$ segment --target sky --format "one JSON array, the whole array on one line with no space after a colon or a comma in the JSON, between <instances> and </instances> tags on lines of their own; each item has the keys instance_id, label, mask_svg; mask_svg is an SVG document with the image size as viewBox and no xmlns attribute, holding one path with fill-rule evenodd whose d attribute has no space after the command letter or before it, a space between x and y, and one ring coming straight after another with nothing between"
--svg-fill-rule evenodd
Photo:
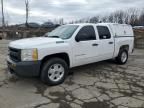
<instances>
[{"instance_id":1,"label":"sky","mask_svg":"<svg viewBox=\"0 0 144 108\"><path fill-rule=\"evenodd\" d=\"M77 20L82 18L91 17L97 15L104 15L114 11L122 9L123 10L125 10L129 8L144 8L144 0L29 0L30 2L30 13L29 22L36 22L40 23L45 22L49 20L53 20L54 21L56 19L64 18L64 21L67 22L74 20ZM4 2L4 8L6 20L11 24L24 23L25 21L25 0L3 0ZM0 18L1 16L1 5L0 7Z\"/></svg>"}]
</instances>

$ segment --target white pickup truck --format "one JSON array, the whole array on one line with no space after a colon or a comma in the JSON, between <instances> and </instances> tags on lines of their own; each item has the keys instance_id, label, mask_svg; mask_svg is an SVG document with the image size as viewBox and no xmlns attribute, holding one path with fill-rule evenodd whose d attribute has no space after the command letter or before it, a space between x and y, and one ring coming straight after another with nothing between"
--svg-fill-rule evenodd
<instances>
[{"instance_id":1,"label":"white pickup truck","mask_svg":"<svg viewBox=\"0 0 144 108\"><path fill-rule=\"evenodd\" d=\"M132 28L130 25L122 24L107 23L91 24L87 23L85 24L70 24L61 26L49 33L45 34L45 36L41 37L30 38L14 41L9 44L9 52L7 60L8 68L11 73L22 76L40 76L41 80L46 83L50 85L54 85L62 83L65 79L68 73L70 68L82 65L96 62L109 59L114 59L120 64L126 64L129 54L133 52L134 44L134 36Z\"/></svg>"}]
</instances>

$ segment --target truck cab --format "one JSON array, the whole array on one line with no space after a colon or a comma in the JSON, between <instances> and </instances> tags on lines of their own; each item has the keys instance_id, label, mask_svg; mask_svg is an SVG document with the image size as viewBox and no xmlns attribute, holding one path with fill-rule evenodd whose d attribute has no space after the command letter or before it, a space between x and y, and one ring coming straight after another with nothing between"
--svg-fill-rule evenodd
<instances>
[{"instance_id":1,"label":"truck cab","mask_svg":"<svg viewBox=\"0 0 144 108\"><path fill-rule=\"evenodd\" d=\"M48 33L44 36L36 38L30 38L14 41L9 44L9 55L7 61L10 72L22 76L40 76L41 80L46 83L50 85L54 85L62 83L66 77L68 73L70 68L82 65L96 62L109 59L114 59L120 64L124 64L127 62L129 53L132 53L134 44L134 36L132 28L130 25L123 24L107 23L100 23L96 24L86 23L81 24L70 24L61 26L52 31L53 32Z\"/></svg>"}]
</instances>

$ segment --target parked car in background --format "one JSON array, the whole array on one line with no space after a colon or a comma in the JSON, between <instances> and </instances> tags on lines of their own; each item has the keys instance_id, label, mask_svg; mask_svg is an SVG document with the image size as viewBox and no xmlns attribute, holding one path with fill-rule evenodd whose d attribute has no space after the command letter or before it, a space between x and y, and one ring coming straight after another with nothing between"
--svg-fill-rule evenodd
<instances>
[{"instance_id":1,"label":"parked car in background","mask_svg":"<svg viewBox=\"0 0 144 108\"><path fill-rule=\"evenodd\" d=\"M16 25L21 28L25 28L26 27L25 23L23 24L22 24Z\"/></svg>"},{"instance_id":2,"label":"parked car in background","mask_svg":"<svg viewBox=\"0 0 144 108\"><path fill-rule=\"evenodd\" d=\"M42 24L41 27L44 28L52 28L56 26L51 22L46 22Z\"/></svg>"},{"instance_id":3,"label":"parked car in background","mask_svg":"<svg viewBox=\"0 0 144 108\"><path fill-rule=\"evenodd\" d=\"M7 61L9 71L13 74L24 76L40 76L41 80L45 83L50 85L54 85L62 83L65 79L68 74L70 68L82 65L96 62L109 59L114 59L120 64L125 64L128 59L128 55L132 53L134 48L134 36L132 28L130 25L122 24L105 23L93 24L85 23L87 24L70 24L61 26L57 28L44 37L35 38L31 38L14 41L9 44L9 55Z\"/></svg>"},{"instance_id":4,"label":"parked car in background","mask_svg":"<svg viewBox=\"0 0 144 108\"><path fill-rule=\"evenodd\" d=\"M33 28L39 28L40 26L40 24L32 22L30 23L28 23L28 27Z\"/></svg>"},{"instance_id":5,"label":"parked car in background","mask_svg":"<svg viewBox=\"0 0 144 108\"><path fill-rule=\"evenodd\" d=\"M55 24L55 27L59 27L61 25L59 24Z\"/></svg>"},{"instance_id":6,"label":"parked car in background","mask_svg":"<svg viewBox=\"0 0 144 108\"><path fill-rule=\"evenodd\" d=\"M30 24L29 22L27 26L31 28L39 28L40 26L40 24L34 22L30 22ZM20 24L19 27L21 28L25 28L26 26L25 22L24 24Z\"/></svg>"}]
</instances>

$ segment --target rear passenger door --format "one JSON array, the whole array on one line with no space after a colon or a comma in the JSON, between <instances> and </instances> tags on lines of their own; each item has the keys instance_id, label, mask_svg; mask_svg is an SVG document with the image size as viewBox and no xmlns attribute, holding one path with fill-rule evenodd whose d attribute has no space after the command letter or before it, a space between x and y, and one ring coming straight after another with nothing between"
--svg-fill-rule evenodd
<instances>
[{"instance_id":1,"label":"rear passenger door","mask_svg":"<svg viewBox=\"0 0 144 108\"><path fill-rule=\"evenodd\" d=\"M114 40L111 33L110 32L109 28L106 26L99 26L101 25L97 26L97 30L99 35L99 55L101 59L102 60L109 59L113 57L114 49Z\"/></svg>"}]
</instances>

